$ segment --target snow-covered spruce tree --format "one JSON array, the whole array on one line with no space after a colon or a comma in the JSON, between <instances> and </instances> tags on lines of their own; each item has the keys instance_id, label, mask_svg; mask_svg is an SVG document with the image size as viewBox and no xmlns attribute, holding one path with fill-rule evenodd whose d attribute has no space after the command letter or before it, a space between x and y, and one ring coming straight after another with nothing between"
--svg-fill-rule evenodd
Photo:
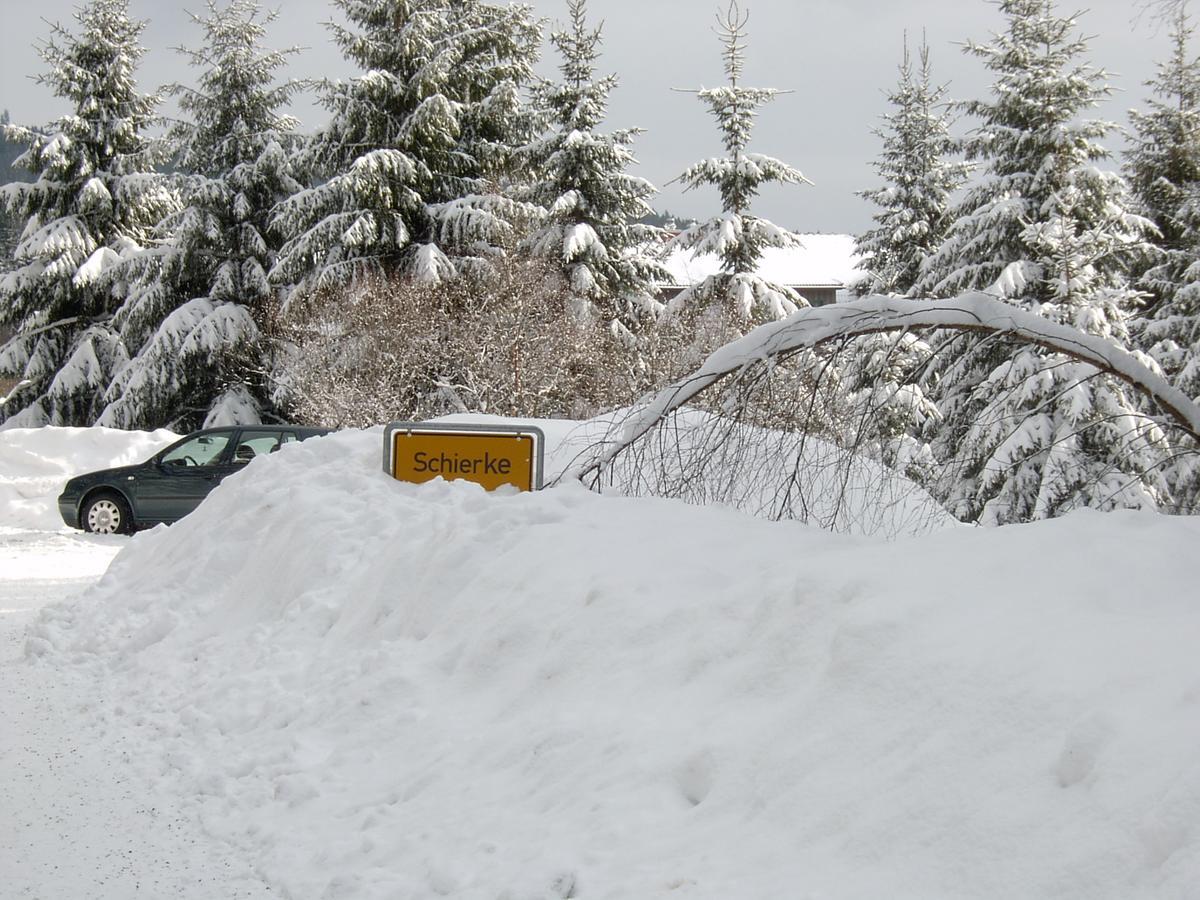
<instances>
[{"instance_id":1,"label":"snow-covered spruce tree","mask_svg":"<svg viewBox=\"0 0 1200 900\"><path fill-rule=\"evenodd\" d=\"M963 183L969 166L949 159L957 148L949 133L950 115L944 87L933 85L927 45L923 42L918 52L919 68L914 72L906 35L896 88L887 96L894 109L883 116L884 126L874 132L884 143L875 167L885 186L859 193L880 208L874 215L875 226L855 240L865 275L856 286L857 293L908 293L917 281L925 258L940 244L949 225L950 197ZM848 411L847 424L856 434L855 443L872 456L926 484L937 470L929 445L922 437L939 424L941 415L917 379L931 358L928 342L910 333L871 335L850 341L839 363L844 376L839 404Z\"/></svg>"},{"instance_id":2,"label":"snow-covered spruce tree","mask_svg":"<svg viewBox=\"0 0 1200 900\"><path fill-rule=\"evenodd\" d=\"M883 115L884 125L873 132L884 142L879 158L874 165L885 186L858 193L880 209L873 214L874 226L856 239L856 252L860 257L859 267L868 274L856 286L857 293L908 293L918 279L924 259L939 246L948 228L951 196L963 183L969 166L950 159L956 148L949 132L951 118L944 87L932 83L928 46L923 41L919 51L919 69L914 73L906 38L897 86L887 97L894 110Z\"/></svg>"},{"instance_id":3,"label":"snow-covered spruce tree","mask_svg":"<svg viewBox=\"0 0 1200 900\"><path fill-rule=\"evenodd\" d=\"M113 373L126 362L126 352L111 323L116 304L102 274L126 252L148 238L155 223L174 209L174 195L152 168L161 156L143 133L153 119L158 97L136 92L135 67L143 52L137 41L145 23L129 19L126 0L92 0L77 11L78 35L58 25L39 51L49 70L38 78L74 108L45 131L8 125L6 135L30 147L17 163L34 175L34 182L6 184L0 194L9 212L25 224L15 254L16 268L0 279L0 321L17 333L0 351L0 374L16 375L23 382L0 411L7 426L90 425L99 414Z\"/></svg>"},{"instance_id":4,"label":"snow-covered spruce tree","mask_svg":"<svg viewBox=\"0 0 1200 900\"><path fill-rule=\"evenodd\" d=\"M720 255L723 270L680 293L668 306L672 312L691 306L714 307L746 324L759 320L782 318L807 302L788 287L769 283L755 273L763 250L770 247L800 247L800 239L793 233L750 213L750 204L764 183L799 184L808 180L796 169L779 160L747 150L758 109L781 93L778 89L744 87L740 82L744 64L746 16L733 1L726 12L717 16L718 31L724 46L722 55L729 85L696 92L713 114L722 133L727 156L703 160L687 169L679 178L688 191L710 185L719 188L723 213L687 229L673 239L668 248Z\"/></svg>"},{"instance_id":5,"label":"snow-covered spruce tree","mask_svg":"<svg viewBox=\"0 0 1200 900\"><path fill-rule=\"evenodd\" d=\"M325 84L323 102L331 112L331 122L314 136L304 155L321 183L280 203L273 216L273 226L286 240L271 276L277 283L302 289L335 288L364 275L408 274L433 283L451 277L514 240L513 222L528 210L497 192L515 147L528 143L533 119L521 106L520 87L530 80L541 32L524 5L499 6L472 0L334 0L352 26L332 25L334 37L346 57L365 72L349 81Z\"/></svg>"},{"instance_id":6,"label":"snow-covered spruce tree","mask_svg":"<svg viewBox=\"0 0 1200 900\"><path fill-rule=\"evenodd\" d=\"M1098 141L1115 126L1079 117L1109 91L1103 73L1078 60L1087 49L1073 18L1056 15L1052 0L1005 0L999 5L1009 27L987 44L966 44L996 76L991 98L964 104L980 124L964 144L968 159L981 161L982 177L967 193L941 246L929 259L916 290L935 297L979 289L1090 333L1125 342L1130 304L1137 297L1128 287L1129 265L1143 249L1149 224L1131 212L1127 186L1120 175L1099 168L1107 153ZM936 446L950 463L943 498L959 518L995 524L1053 516L1078 505L1102 507L1152 505L1161 498L1162 476L1155 468L1166 455L1160 430L1140 415L1126 388L1110 376L1032 346L958 336L935 347L941 362L936 399L945 419Z\"/></svg>"},{"instance_id":7,"label":"snow-covered spruce tree","mask_svg":"<svg viewBox=\"0 0 1200 900\"><path fill-rule=\"evenodd\" d=\"M18 245L21 230L16 219L4 206L0 204L0 275L8 272L17 266L15 258L15 252Z\"/></svg>"},{"instance_id":8,"label":"snow-covered spruce tree","mask_svg":"<svg viewBox=\"0 0 1200 900\"><path fill-rule=\"evenodd\" d=\"M1161 233L1156 242L1162 254L1144 274L1139 284L1153 294L1143 321L1138 323L1142 344L1190 396L1200 396L1200 60L1189 55L1188 45L1194 33L1186 13L1186 4L1181 3L1175 8L1171 34L1173 51L1170 61L1159 66L1158 77L1148 83L1155 93L1146 112L1131 112L1135 135L1126 156L1126 168L1134 192L1145 212Z\"/></svg>"},{"instance_id":9,"label":"snow-covered spruce tree","mask_svg":"<svg viewBox=\"0 0 1200 900\"><path fill-rule=\"evenodd\" d=\"M605 116L608 95L618 82L615 76L595 78L602 27L588 29L585 0L567 0L571 21L568 30L552 33L551 40L562 56L560 83L543 82L535 90L536 106L549 120L549 132L522 149L520 157L536 177L521 196L548 211L545 218L523 242L532 255L546 259L561 272L575 307L598 313L620 337L637 330L657 308L654 285L669 276L648 251L660 231L635 222L654 213L647 200L657 191L647 180L627 174L625 168L636 161L629 148L641 129L625 129L606 134L596 131Z\"/></svg>"},{"instance_id":10,"label":"snow-covered spruce tree","mask_svg":"<svg viewBox=\"0 0 1200 900\"><path fill-rule=\"evenodd\" d=\"M937 475L937 465L930 446L924 436L936 429L941 417L936 405L926 394L920 383L920 376L932 355L931 347L924 338L910 332L894 332L862 336L848 341L837 357L839 392L834 401L841 415L842 443L869 457L880 461L918 483L929 484Z\"/></svg>"},{"instance_id":11,"label":"snow-covered spruce tree","mask_svg":"<svg viewBox=\"0 0 1200 900\"><path fill-rule=\"evenodd\" d=\"M303 85L296 81L275 82L275 74L294 50L264 50L262 40L276 13L262 14L256 0L234 0L224 7L210 0L206 16L192 15L205 37L201 49L183 51L200 71L196 87L172 86L185 118L168 132L183 179L184 208L160 224L158 245L131 258L121 273L129 289L114 319L131 359L118 372L107 392L100 424L131 428L169 426L183 430L205 425L257 422L272 415L268 350L262 327L274 299L266 277L279 246L267 229L269 210L302 187L291 175L289 157L295 121L279 111Z\"/></svg>"},{"instance_id":12,"label":"snow-covered spruce tree","mask_svg":"<svg viewBox=\"0 0 1200 900\"><path fill-rule=\"evenodd\" d=\"M20 180L20 171L14 169L13 163L26 149L19 144L8 141L6 137L6 129L12 125L8 109L3 109L0 113L0 185L15 180ZM3 203L0 203L0 273L5 273L15 267L14 256L21 228L15 217L8 212Z\"/></svg>"},{"instance_id":13,"label":"snow-covered spruce tree","mask_svg":"<svg viewBox=\"0 0 1200 900\"><path fill-rule=\"evenodd\" d=\"M1159 229L1157 256L1138 282L1152 297L1135 326L1137 342L1161 367L1174 384L1200 402L1200 61L1188 51L1194 34L1187 12L1187 3L1181 1L1168 8L1172 54L1148 85L1153 90L1146 112L1131 111L1133 135L1125 160L1128 177L1143 211ZM1200 507L1200 456L1183 453L1170 465L1169 474L1178 507L1188 510Z\"/></svg>"},{"instance_id":14,"label":"snow-covered spruce tree","mask_svg":"<svg viewBox=\"0 0 1200 900\"><path fill-rule=\"evenodd\" d=\"M1050 517L1080 506L1096 508L1153 507L1167 499L1163 466L1170 454L1163 431L1142 414L1127 385L1095 368L1030 345L1016 347L971 398L984 403L959 449L959 462L965 461L973 476L972 493L965 501L980 503L980 519L987 525ZM1081 226L1076 205L1083 202L1081 190L1068 185L1056 199L1056 219L1028 226L1027 239L1045 263L1043 279L1054 293L1036 309L1046 318L1128 345L1127 308L1136 295L1130 290L1112 286L1097 263L1124 250L1126 238L1101 226Z\"/></svg>"},{"instance_id":15,"label":"snow-covered spruce tree","mask_svg":"<svg viewBox=\"0 0 1200 900\"><path fill-rule=\"evenodd\" d=\"M1196 234L1183 215L1192 191L1200 184L1200 60L1190 55L1188 46L1194 32L1188 20L1185 2L1173 9L1170 34L1172 50L1171 58L1158 66L1157 76L1146 84L1153 90L1145 111L1131 111L1132 137L1125 155L1125 172L1141 210L1160 231L1155 242L1162 253L1140 278L1140 285L1151 293L1150 311L1171 303L1197 253Z\"/></svg>"},{"instance_id":16,"label":"snow-covered spruce tree","mask_svg":"<svg viewBox=\"0 0 1200 900\"><path fill-rule=\"evenodd\" d=\"M1116 128L1111 122L1079 118L1110 92L1104 72L1078 60L1088 50L1085 39L1073 36L1076 19L1057 15L1052 0L1004 0L998 6L1008 20L1008 31L986 44L967 42L965 51L980 58L995 75L991 99L968 101L961 106L980 123L962 145L968 160L979 163L982 175L954 210L948 235L928 262L916 289L923 296L949 296L965 290L989 290L1021 304L1032 305L1055 295L1051 282L1042 278L1046 263L1029 244L1028 224L1057 219L1062 188L1073 186L1080 202L1073 207L1081 226L1103 225L1123 238L1128 250L1098 264L1107 280L1120 282L1145 242L1147 222L1132 213L1127 186L1120 175L1097 166L1111 154L1098 142Z\"/></svg>"},{"instance_id":17,"label":"snow-covered spruce tree","mask_svg":"<svg viewBox=\"0 0 1200 900\"><path fill-rule=\"evenodd\" d=\"M1174 384L1196 402L1200 404L1200 184L1191 184L1174 217L1175 224L1180 227L1180 243L1191 246L1190 261L1185 267L1180 264L1188 259L1188 254L1168 250L1164 268L1179 264L1178 280L1167 297L1157 304L1149 317L1136 322L1138 341ZM1182 439L1180 449L1167 468L1167 475L1174 501L1173 509L1185 512L1200 511L1200 448Z\"/></svg>"}]
</instances>

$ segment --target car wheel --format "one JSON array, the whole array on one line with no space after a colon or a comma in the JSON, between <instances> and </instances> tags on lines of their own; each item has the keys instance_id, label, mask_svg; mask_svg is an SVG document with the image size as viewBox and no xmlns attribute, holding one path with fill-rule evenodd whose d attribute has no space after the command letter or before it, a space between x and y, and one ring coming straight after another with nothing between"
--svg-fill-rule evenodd
<instances>
[{"instance_id":1,"label":"car wheel","mask_svg":"<svg viewBox=\"0 0 1200 900\"><path fill-rule=\"evenodd\" d=\"M83 508L81 516L81 526L85 532L100 534L124 534L132 531L132 516L127 503L119 496L112 494L101 494L90 498Z\"/></svg>"}]
</instances>

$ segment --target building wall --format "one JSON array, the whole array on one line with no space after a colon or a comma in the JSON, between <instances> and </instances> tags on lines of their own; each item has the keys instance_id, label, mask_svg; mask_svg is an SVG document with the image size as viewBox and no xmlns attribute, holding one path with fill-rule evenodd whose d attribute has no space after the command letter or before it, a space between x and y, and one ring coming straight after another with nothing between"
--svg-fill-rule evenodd
<instances>
[{"instance_id":1,"label":"building wall","mask_svg":"<svg viewBox=\"0 0 1200 900\"><path fill-rule=\"evenodd\" d=\"M838 287L808 287L798 286L793 289L808 301L811 306L823 306L835 303L837 298Z\"/></svg>"}]
</instances>

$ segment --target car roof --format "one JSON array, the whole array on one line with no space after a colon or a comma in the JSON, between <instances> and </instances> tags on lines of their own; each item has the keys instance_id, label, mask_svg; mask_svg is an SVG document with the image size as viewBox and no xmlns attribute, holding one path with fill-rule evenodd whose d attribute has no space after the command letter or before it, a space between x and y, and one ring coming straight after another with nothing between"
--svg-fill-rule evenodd
<instances>
[{"instance_id":1,"label":"car roof","mask_svg":"<svg viewBox=\"0 0 1200 900\"><path fill-rule=\"evenodd\" d=\"M277 431L284 430L307 436L317 436L332 433L333 429L310 426L300 426L281 423L270 424L262 423L263 424L215 426L194 431L180 437L191 437L199 435L232 433L241 430L260 430Z\"/></svg>"}]
</instances>

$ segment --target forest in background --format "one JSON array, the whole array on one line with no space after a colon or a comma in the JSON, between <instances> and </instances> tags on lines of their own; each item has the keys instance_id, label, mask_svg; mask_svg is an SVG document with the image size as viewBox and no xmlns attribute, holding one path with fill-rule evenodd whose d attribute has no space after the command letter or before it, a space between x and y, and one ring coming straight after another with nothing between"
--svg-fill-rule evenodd
<instances>
[{"instance_id":1,"label":"forest in background","mask_svg":"<svg viewBox=\"0 0 1200 900\"><path fill-rule=\"evenodd\" d=\"M590 23L584 0L565 0L566 23L549 34L561 78L534 77L544 34L527 7L466 0L333 0L332 37L361 75L314 85L276 77L293 49L269 49L271 19L253 0L212 3L195 18L194 80L145 94L136 83L142 23L129 18L126 0L93 0L78 11L75 27L55 26L43 47L43 79L72 110L47 129L5 124L31 182L4 186L0 198L20 233L0 284L0 325L13 333L0 349L0 374L15 381L0 407L3 427L76 424L139 428L285 419L344 426L462 411L581 417L621 406L699 364L712 349L807 305L796 293L757 274L764 249L799 247L799 236L752 213L763 184L804 185L801 170L751 147L756 113L782 91L743 84L748 14L734 2L717 13L726 84L694 93L711 114L725 150L677 176L689 188L716 188L722 210L670 234L652 225L654 185L628 173L639 128L605 129L606 102L617 76L603 74L601 29ZM994 79L988 96L956 102L937 84L927 47L905 52L881 122L874 225L858 238L866 292L935 300L978 290L1128 349L1193 399L1200 396L1198 68L1186 2L1163 4L1174 47L1129 124L1133 139L1120 161L1107 148L1118 125L1087 117L1111 86L1090 59L1081 23L1048 0L1003 0L996 33L964 47ZM962 520L1000 523L1052 516L1079 505L1194 510L1200 490L1196 449L1117 378L1033 344L930 330L863 337L783 359L770 376L783 408L756 411L753 424L806 432L879 460L927 486ZM717 254L722 269L664 303L662 253ZM297 91L317 89L330 119L308 135L283 111ZM182 115L161 134L158 109L170 94Z\"/></svg>"}]
</instances>

